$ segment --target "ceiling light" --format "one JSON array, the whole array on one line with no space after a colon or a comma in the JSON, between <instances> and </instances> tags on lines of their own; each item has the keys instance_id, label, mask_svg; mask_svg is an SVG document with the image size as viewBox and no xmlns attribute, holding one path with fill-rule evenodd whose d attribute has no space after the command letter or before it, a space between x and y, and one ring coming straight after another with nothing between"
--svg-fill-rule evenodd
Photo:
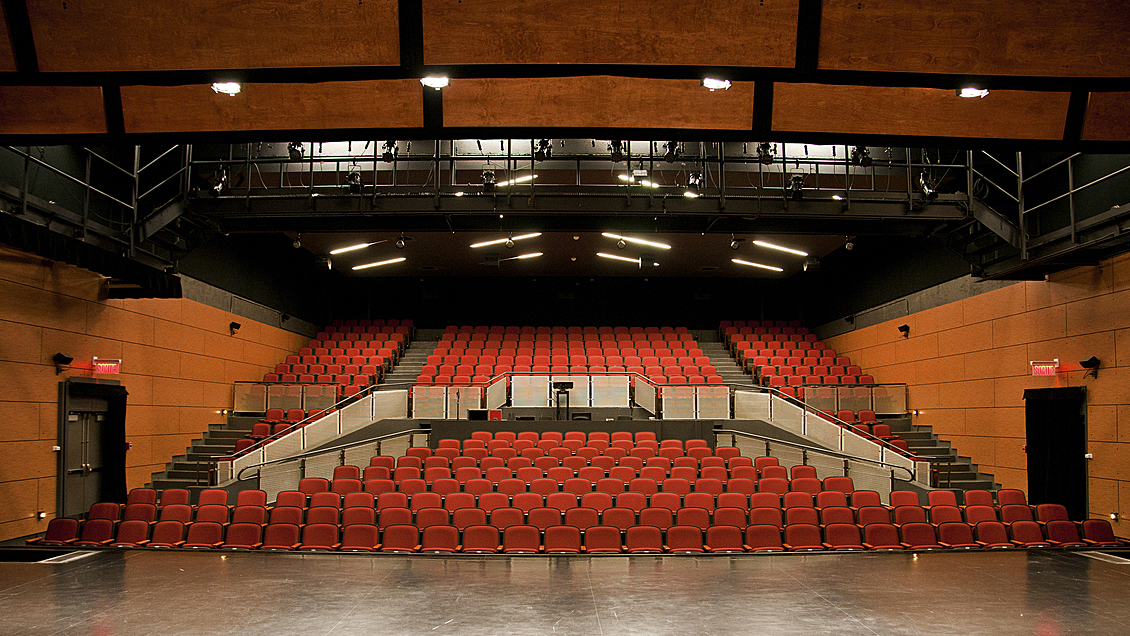
<instances>
[{"instance_id":1,"label":"ceiling light","mask_svg":"<svg viewBox=\"0 0 1130 636\"><path fill-rule=\"evenodd\" d=\"M843 195L839 194L835 194L831 196L833 200L840 201L844 200L845 198Z\"/></svg>"},{"instance_id":2,"label":"ceiling light","mask_svg":"<svg viewBox=\"0 0 1130 636\"><path fill-rule=\"evenodd\" d=\"M702 80L702 85L712 91L719 90L728 90L731 86L731 81L726 79L706 78Z\"/></svg>"},{"instance_id":3,"label":"ceiling light","mask_svg":"<svg viewBox=\"0 0 1130 636\"><path fill-rule=\"evenodd\" d=\"M755 240L753 243L761 247L785 252L804 257L809 255L808 253L803 251L785 247L759 240Z\"/></svg>"},{"instance_id":4,"label":"ceiling light","mask_svg":"<svg viewBox=\"0 0 1130 636\"><path fill-rule=\"evenodd\" d=\"M730 245L730 249L734 250L738 250L741 245L742 239L732 238Z\"/></svg>"},{"instance_id":5,"label":"ceiling light","mask_svg":"<svg viewBox=\"0 0 1130 636\"><path fill-rule=\"evenodd\" d=\"M872 165L872 159L870 155L870 151L867 147L861 146L855 146L851 152L851 164L864 167L868 167Z\"/></svg>"},{"instance_id":6,"label":"ceiling light","mask_svg":"<svg viewBox=\"0 0 1130 636\"><path fill-rule=\"evenodd\" d=\"M535 253L530 253L517 256L499 259L499 262L511 260L522 260L534 258L539 257L543 255L540 251Z\"/></svg>"},{"instance_id":7,"label":"ceiling light","mask_svg":"<svg viewBox=\"0 0 1130 636\"><path fill-rule=\"evenodd\" d=\"M437 90L449 86L449 78L444 76L439 77L433 76L425 77L420 80L425 87L433 88Z\"/></svg>"},{"instance_id":8,"label":"ceiling light","mask_svg":"<svg viewBox=\"0 0 1130 636\"><path fill-rule=\"evenodd\" d=\"M405 249L406 245L406 238L402 235L394 242L394 246L398 249L402 249L401 250Z\"/></svg>"},{"instance_id":9,"label":"ceiling light","mask_svg":"<svg viewBox=\"0 0 1130 636\"><path fill-rule=\"evenodd\" d=\"M681 151L678 142L670 141L665 143L665 151L664 160L668 163L672 163L681 158Z\"/></svg>"},{"instance_id":10,"label":"ceiling light","mask_svg":"<svg viewBox=\"0 0 1130 636\"><path fill-rule=\"evenodd\" d=\"M496 177L494 171L490 170L483 170L481 177L484 193L489 194L495 192L496 182Z\"/></svg>"},{"instance_id":11,"label":"ceiling light","mask_svg":"<svg viewBox=\"0 0 1130 636\"><path fill-rule=\"evenodd\" d=\"M383 161L390 163L394 161L398 152L396 142L391 140L383 143L382 146L382 157Z\"/></svg>"},{"instance_id":12,"label":"ceiling light","mask_svg":"<svg viewBox=\"0 0 1130 636\"><path fill-rule=\"evenodd\" d=\"M363 249L372 245L376 244L376 242L369 243L358 244L336 249L330 251L329 254L334 255L358 250Z\"/></svg>"},{"instance_id":13,"label":"ceiling light","mask_svg":"<svg viewBox=\"0 0 1130 636\"><path fill-rule=\"evenodd\" d=\"M291 161L301 161L303 158L304 148L300 142L292 142L288 144L288 154Z\"/></svg>"},{"instance_id":14,"label":"ceiling light","mask_svg":"<svg viewBox=\"0 0 1130 636\"><path fill-rule=\"evenodd\" d=\"M704 185L704 176L702 172L693 172L688 177L688 182L684 194L684 196L691 198L696 198L701 195L701 191Z\"/></svg>"},{"instance_id":15,"label":"ceiling light","mask_svg":"<svg viewBox=\"0 0 1130 636\"><path fill-rule=\"evenodd\" d=\"M504 244L509 241L516 241L541 236L540 232L533 233L482 242L470 245L471 248L479 248L494 245Z\"/></svg>"},{"instance_id":16,"label":"ceiling light","mask_svg":"<svg viewBox=\"0 0 1130 636\"><path fill-rule=\"evenodd\" d=\"M623 142L619 140L612 140L608 147L610 153L610 157L613 162L619 162L624 159L623 146Z\"/></svg>"},{"instance_id":17,"label":"ceiling light","mask_svg":"<svg viewBox=\"0 0 1130 636\"><path fill-rule=\"evenodd\" d=\"M537 142L535 149L534 158L537 161L544 161L552 156L552 147L548 139L542 139Z\"/></svg>"},{"instance_id":18,"label":"ceiling light","mask_svg":"<svg viewBox=\"0 0 1130 636\"><path fill-rule=\"evenodd\" d=\"M236 82L216 82L211 85L212 90L217 93L221 93L233 96L241 92L241 84Z\"/></svg>"},{"instance_id":19,"label":"ceiling light","mask_svg":"<svg viewBox=\"0 0 1130 636\"><path fill-rule=\"evenodd\" d=\"M767 142L758 143L757 154L759 162L766 165L771 165L774 161L774 150L772 145Z\"/></svg>"},{"instance_id":20,"label":"ceiling light","mask_svg":"<svg viewBox=\"0 0 1130 636\"><path fill-rule=\"evenodd\" d=\"M793 201L799 201L803 199L804 176L799 174L792 176L790 184L790 195Z\"/></svg>"},{"instance_id":21,"label":"ceiling light","mask_svg":"<svg viewBox=\"0 0 1130 636\"><path fill-rule=\"evenodd\" d=\"M296 238L292 243L293 249L299 249L302 247L301 238L301 234L300 232L296 234Z\"/></svg>"},{"instance_id":22,"label":"ceiling light","mask_svg":"<svg viewBox=\"0 0 1130 636\"><path fill-rule=\"evenodd\" d=\"M509 180L498 183L497 186L501 187L519 183L529 182L538 177L537 173L532 175L526 175Z\"/></svg>"},{"instance_id":23,"label":"ceiling light","mask_svg":"<svg viewBox=\"0 0 1130 636\"><path fill-rule=\"evenodd\" d=\"M597 256L605 258L610 259L633 263L639 266L642 266L642 260L638 258L630 258L611 254L603 253L597 253Z\"/></svg>"},{"instance_id":24,"label":"ceiling light","mask_svg":"<svg viewBox=\"0 0 1130 636\"><path fill-rule=\"evenodd\" d=\"M777 272L783 272L783 269L778 267L751 262L734 258L736 259L731 259L734 263L752 267L760 268Z\"/></svg>"},{"instance_id":25,"label":"ceiling light","mask_svg":"<svg viewBox=\"0 0 1130 636\"><path fill-rule=\"evenodd\" d=\"M989 90L973 87L963 87L957 90L957 96L964 98L983 98L989 94Z\"/></svg>"},{"instance_id":26,"label":"ceiling light","mask_svg":"<svg viewBox=\"0 0 1130 636\"><path fill-rule=\"evenodd\" d=\"M632 237L622 236L617 234L605 232L601 235L608 238L618 239L620 241L624 241L635 244L648 246L663 249L671 249L670 245L665 244Z\"/></svg>"},{"instance_id":27,"label":"ceiling light","mask_svg":"<svg viewBox=\"0 0 1130 636\"><path fill-rule=\"evenodd\" d=\"M392 259L365 264L352 267L352 270L360 270L406 261L406 256Z\"/></svg>"}]
</instances>

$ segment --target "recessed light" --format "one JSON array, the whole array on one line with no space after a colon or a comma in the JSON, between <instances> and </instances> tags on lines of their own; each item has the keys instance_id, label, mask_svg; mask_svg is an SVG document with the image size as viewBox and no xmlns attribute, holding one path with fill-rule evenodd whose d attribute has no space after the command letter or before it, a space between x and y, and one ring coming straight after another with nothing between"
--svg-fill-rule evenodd
<instances>
[{"instance_id":1,"label":"recessed light","mask_svg":"<svg viewBox=\"0 0 1130 636\"><path fill-rule=\"evenodd\" d=\"M732 262L743 265L758 268L760 268L777 272L783 272L783 269L778 267L757 263L747 261L740 259L734 258Z\"/></svg>"},{"instance_id":2,"label":"recessed light","mask_svg":"<svg viewBox=\"0 0 1130 636\"><path fill-rule=\"evenodd\" d=\"M789 253L800 256L808 256L809 254L803 251L785 247L759 240L755 240L753 243L761 247L772 249Z\"/></svg>"},{"instance_id":3,"label":"recessed light","mask_svg":"<svg viewBox=\"0 0 1130 636\"><path fill-rule=\"evenodd\" d=\"M620 235L612 233L604 232L602 236L619 240L635 244L644 245L661 249L671 249L671 246L666 244L630 237Z\"/></svg>"},{"instance_id":4,"label":"recessed light","mask_svg":"<svg viewBox=\"0 0 1130 636\"><path fill-rule=\"evenodd\" d=\"M493 245L497 245L506 243L509 241L516 241L541 236L541 232L527 234L482 242L470 245L471 248L479 248Z\"/></svg>"},{"instance_id":5,"label":"recessed light","mask_svg":"<svg viewBox=\"0 0 1130 636\"><path fill-rule=\"evenodd\" d=\"M360 265L352 267L352 270L360 270L402 262L406 260L406 256L392 259Z\"/></svg>"}]
</instances>

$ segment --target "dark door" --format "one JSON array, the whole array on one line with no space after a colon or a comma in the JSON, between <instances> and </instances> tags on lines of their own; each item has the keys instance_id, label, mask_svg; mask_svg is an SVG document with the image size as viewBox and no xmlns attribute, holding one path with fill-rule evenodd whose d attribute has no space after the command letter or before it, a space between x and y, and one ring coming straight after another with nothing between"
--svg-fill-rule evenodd
<instances>
[{"instance_id":1,"label":"dark door","mask_svg":"<svg viewBox=\"0 0 1130 636\"><path fill-rule=\"evenodd\" d=\"M1029 389L1024 391L1026 418L1028 496L1030 504L1055 503L1064 505L1072 519L1082 520L1088 517L1087 487L1085 401L1085 390L1082 386L1050 389Z\"/></svg>"},{"instance_id":2,"label":"dark door","mask_svg":"<svg viewBox=\"0 0 1130 636\"><path fill-rule=\"evenodd\" d=\"M102 447L103 431L108 405L104 399L71 400L63 428L62 450L63 476L62 516L79 516L87 512L92 504L100 500L102 489L103 451Z\"/></svg>"}]
</instances>

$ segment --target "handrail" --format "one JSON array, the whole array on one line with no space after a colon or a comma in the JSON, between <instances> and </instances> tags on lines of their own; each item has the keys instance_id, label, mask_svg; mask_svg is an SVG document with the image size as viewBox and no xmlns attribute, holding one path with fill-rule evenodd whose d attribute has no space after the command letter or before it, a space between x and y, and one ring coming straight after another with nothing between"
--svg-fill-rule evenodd
<instances>
[{"instance_id":1,"label":"handrail","mask_svg":"<svg viewBox=\"0 0 1130 636\"><path fill-rule=\"evenodd\" d=\"M819 447L810 446L755 434L733 429L715 429L714 434L726 434L737 435L780 444L807 451L811 451L845 460L864 462L879 465L884 467L901 469L907 472L912 481L916 476L912 470L905 467L877 460L866 459Z\"/></svg>"},{"instance_id":2,"label":"handrail","mask_svg":"<svg viewBox=\"0 0 1130 636\"><path fill-rule=\"evenodd\" d=\"M431 429L421 429L417 428L391 433L360 441L327 448L322 448L283 458L258 463L246 466L239 471L235 477L235 481L243 481L242 476L245 471L254 468L260 468L264 466L304 459L312 456L364 445L406 435L421 433L429 433Z\"/></svg>"}]
</instances>

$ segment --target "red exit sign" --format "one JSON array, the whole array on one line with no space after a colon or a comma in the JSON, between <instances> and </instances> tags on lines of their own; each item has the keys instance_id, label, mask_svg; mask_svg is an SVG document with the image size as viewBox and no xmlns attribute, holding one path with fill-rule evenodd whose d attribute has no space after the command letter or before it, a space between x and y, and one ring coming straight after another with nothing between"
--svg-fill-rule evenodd
<instances>
[{"instance_id":1,"label":"red exit sign","mask_svg":"<svg viewBox=\"0 0 1130 636\"><path fill-rule=\"evenodd\" d=\"M98 374L120 374L121 359L102 359L95 357L93 361L94 372Z\"/></svg>"},{"instance_id":2,"label":"red exit sign","mask_svg":"<svg viewBox=\"0 0 1130 636\"><path fill-rule=\"evenodd\" d=\"M1033 376L1053 376L1058 373L1059 365L1059 360L1057 359L1051 361L1030 361Z\"/></svg>"}]
</instances>

